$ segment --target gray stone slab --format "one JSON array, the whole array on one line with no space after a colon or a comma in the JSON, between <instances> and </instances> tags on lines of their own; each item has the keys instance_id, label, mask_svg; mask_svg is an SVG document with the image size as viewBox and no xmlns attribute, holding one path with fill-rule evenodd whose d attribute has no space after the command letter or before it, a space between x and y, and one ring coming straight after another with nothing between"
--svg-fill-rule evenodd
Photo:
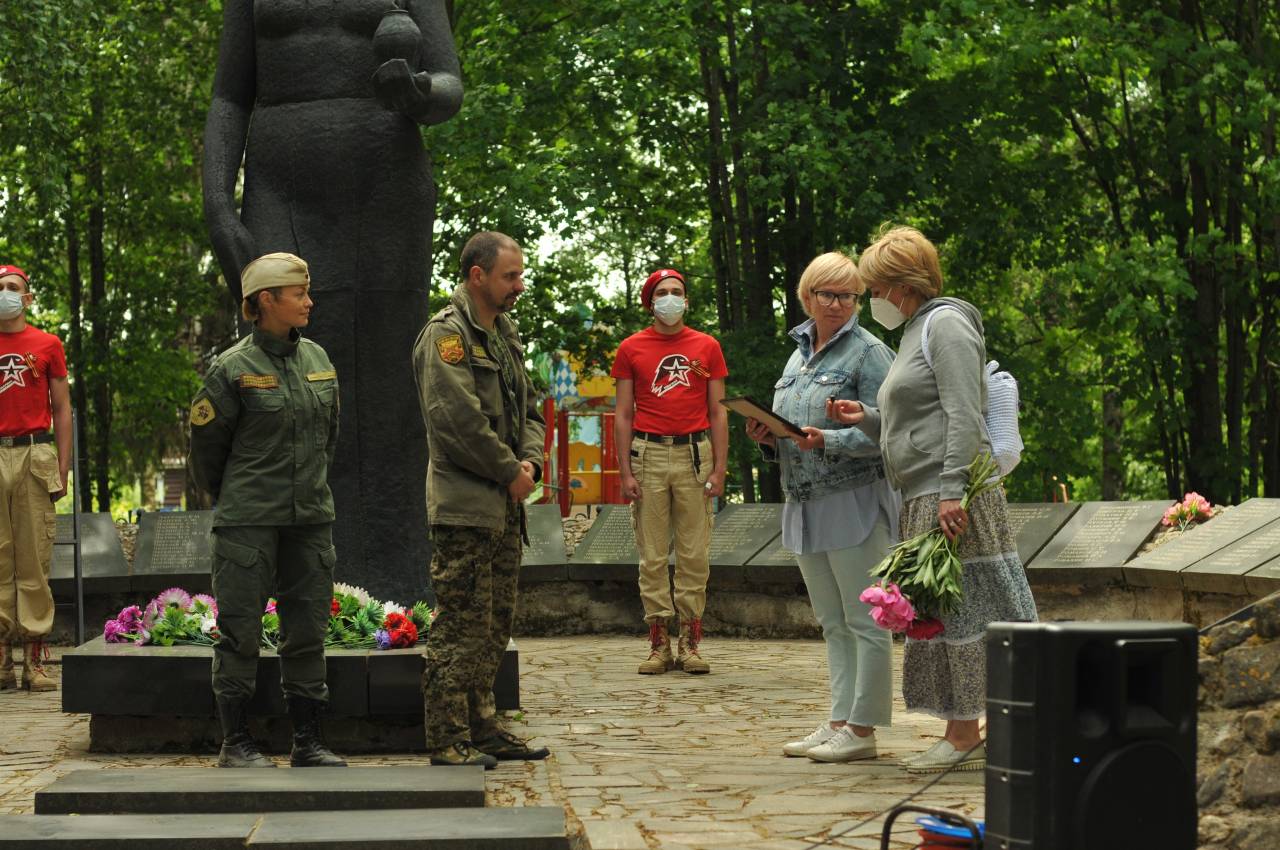
<instances>
[{"instance_id":1,"label":"gray stone slab","mask_svg":"<svg viewBox=\"0 0 1280 850\"><path fill-rule=\"evenodd\" d=\"M1257 498L1228 509L1208 522L1193 526L1185 532L1155 549L1139 556L1125 565L1124 572L1127 583L1136 586L1179 588L1183 586L1182 572L1196 563L1210 557L1280 517L1280 499Z\"/></svg>"},{"instance_id":2,"label":"gray stone slab","mask_svg":"<svg viewBox=\"0 0 1280 850\"><path fill-rule=\"evenodd\" d=\"M211 586L212 552L210 534L212 530L213 511L175 511L142 514L140 518L136 553L133 568L133 590L155 591L177 583L192 592L208 591Z\"/></svg>"},{"instance_id":3,"label":"gray stone slab","mask_svg":"<svg viewBox=\"0 0 1280 850\"><path fill-rule=\"evenodd\" d=\"M570 578L576 578L574 567L584 565L625 565L635 569L639 562L631 519L630 507L625 505L604 505L599 507L597 516L587 533L577 545L570 561Z\"/></svg>"},{"instance_id":4,"label":"gray stone slab","mask_svg":"<svg viewBox=\"0 0 1280 850\"><path fill-rule=\"evenodd\" d=\"M557 504L527 506L527 525L529 544L524 547L520 577L522 582L562 581L568 578L568 556L564 538L562 518Z\"/></svg>"},{"instance_id":5,"label":"gray stone slab","mask_svg":"<svg viewBox=\"0 0 1280 850\"><path fill-rule=\"evenodd\" d=\"M243 847L260 816L250 814L176 816L164 815L21 815L0 816L0 848L64 848L68 850L216 850L233 850Z\"/></svg>"},{"instance_id":6,"label":"gray stone slab","mask_svg":"<svg viewBox=\"0 0 1280 850\"><path fill-rule=\"evenodd\" d=\"M124 554L114 522L109 513L90 513L80 515L81 565L85 593L125 593L130 591L130 568ZM56 597L69 598L74 594L74 554L73 517L67 513L57 516L57 527L50 576L50 587Z\"/></svg>"},{"instance_id":7,"label":"gray stone slab","mask_svg":"<svg viewBox=\"0 0 1280 850\"><path fill-rule=\"evenodd\" d=\"M1184 588L1194 591L1247 594L1245 575L1280 556L1280 519L1276 519L1230 545L1186 568L1181 574Z\"/></svg>"},{"instance_id":8,"label":"gray stone slab","mask_svg":"<svg viewBox=\"0 0 1280 850\"><path fill-rule=\"evenodd\" d=\"M245 846L296 850L328 850L332 848L378 848L382 850L527 850L569 850L564 811L561 807L516 807L512 808L409 810L388 810L377 812L348 812L332 815L325 813L282 813L266 815Z\"/></svg>"},{"instance_id":9,"label":"gray stone slab","mask_svg":"<svg viewBox=\"0 0 1280 850\"><path fill-rule=\"evenodd\" d=\"M1018 555L1024 565L1031 561L1078 510L1081 503L1063 502L1059 503L1012 503L1008 505L1008 513L1011 529L1015 537Z\"/></svg>"},{"instance_id":10,"label":"gray stone slab","mask_svg":"<svg viewBox=\"0 0 1280 850\"><path fill-rule=\"evenodd\" d=\"M746 563L745 576L749 584L787 584L803 582L795 555L783 547L780 535Z\"/></svg>"},{"instance_id":11,"label":"gray stone slab","mask_svg":"<svg viewBox=\"0 0 1280 850\"><path fill-rule=\"evenodd\" d=\"M715 518L709 549L710 563L713 569L717 567L746 565L770 543L780 536L782 504L773 503L758 504L732 504L725 507Z\"/></svg>"},{"instance_id":12,"label":"gray stone slab","mask_svg":"<svg viewBox=\"0 0 1280 850\"><path fill-rule=\"evenodd\" d=\"M35 814L221 814L230 813L483 807L485 800L484 767L383 766L294 770L213 770L203 767L86 770L74 771L35 794Z\"/></svg>"},{"instance_id":13,"label":"gray stone slab","mask_svg":"<svg viewBox=\"0 0 1280 850\"><path fill-rule=\"evenodd\" d=\"M1172 503L1168 501L1136 501L1132 502L1085 502L1066 524L1028 565L1028 576L1032 581L1084 583L1117 582L1123 579L1123 566L1158 527L1164 511Z\"/></svg>"},{"instance_id":14,"label":"gray stone slab","mask_svg":"<svg viewBox=\"0 0 1280 850\"><path fill-rule=\"evenodd\" d=\"M1280 589L1280 556L1256 568L1245 575L1246 590L1248 594L1257 597L1266 596Z\"/></svg>"}]
</instances>

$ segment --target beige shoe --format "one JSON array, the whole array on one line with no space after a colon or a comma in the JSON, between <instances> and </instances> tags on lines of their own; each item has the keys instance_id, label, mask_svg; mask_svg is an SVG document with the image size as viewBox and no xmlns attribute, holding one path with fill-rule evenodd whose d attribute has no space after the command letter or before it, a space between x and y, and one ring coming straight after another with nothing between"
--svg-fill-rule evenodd
<instances>
[{"instance_id":1,"label":"beige shoe","mask_svg":"<svg viewBox=\"0 0 1280 850\"><path fill-rule=\"evenodd\" d=\"M906 764L906 770L911 774L938 773L950 770L955 771L976 771L985 769L985 743L981 743L970 751L959 751L949 742L944 739L938 747L920 758Z\"/></svg>"},{"instance_id":2,"label":"beige shoe","mask_svg":"<svg viewBox=\"0 0 1280 850\"><path fill-rule=\"evenodd\" d=\"M3 654L0 657L0 690L13 689L17 688L17 680L10 647L7 641L0 644L0 650Z\"/></svg>"},{"instance_id":3,"label":"beige shoe","mask_svg":"<svg viewBox=\"0 0 1280 850\"><path fill-rule=\"evenodd\" d=\"M670 639L665 622L652 622L650 626L650 635L651 651L648 658L639 666L638 673L643 674L661 674L673 669L675 663L672 653Z\"/></svg>"},{"instance_id":4,"label":"beige shoe","mask_svg":"<svg viewBox=\"0 0 1280 850\"><path fill-rule=\"evenodd\" d=\"M23 687L31 691L51 691L56 689L56 683L48 674L44 668L43 662L48 658L48 651L42 641L34 641L24 644L23 675Z\"/></svg>"},{"instance_id":5,"label":"beige shoe","mask_svg":"<svg viewBox=\"0 0 1280 850\"><path fill-rule=\"evenodd\" d=\"M710 672L710 666L700 655L699 646L701 639L701 620L692 620L686 623L682 622L676 661L677 668L691 674L705 674Z\"/></svg>"}]
</instances>

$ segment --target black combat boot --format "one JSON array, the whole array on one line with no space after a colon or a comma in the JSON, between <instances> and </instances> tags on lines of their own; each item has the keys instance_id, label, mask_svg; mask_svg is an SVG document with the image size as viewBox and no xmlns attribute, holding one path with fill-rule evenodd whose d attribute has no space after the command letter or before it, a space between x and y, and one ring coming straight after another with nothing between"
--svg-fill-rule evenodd
<instances>
[{"instance_id":1,"label":"black combat boot","mask_svg":"<svg viewBox=\"0 0 1280 850\"><path fill-rule=\"evenodd\" d=\"M295 695L286 695L288 711L293 727L293 745L290 762L293 767L347 767L347 762L328 749L323 742L321 735L320 713L325 706L324 702Z\"/></svg>"},{"instance_id":2,"label":"black combat boot","mask_svg":"<svg viewBox=\"0 0 1280 850\"><path fill-rule=\"evenodd\" d=\"M248 700L222 697L217 697L217 707L223 735L223 740L218 759L218 767L233 768L275 768L276 764L263 754L249 732L246 709Z\"/></svg>"}]
</instances>

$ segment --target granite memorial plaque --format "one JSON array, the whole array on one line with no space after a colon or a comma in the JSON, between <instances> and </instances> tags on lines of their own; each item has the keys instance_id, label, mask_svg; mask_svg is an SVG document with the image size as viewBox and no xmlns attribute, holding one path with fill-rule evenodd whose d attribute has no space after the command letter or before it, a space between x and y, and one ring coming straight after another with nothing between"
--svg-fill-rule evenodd
<instances>
[{"instance_id":1,"label":"granite memorial plaque","mask_svg":"<svg viewBox=\"0 0 1280 850\"><path fill-rule=\"evenodd\" d=\"M1075 513L1080 508L1080 503L1012 503L1008 505L1008 513L1011 529L1015 537L1018 556L1025 566L1032 560Z\"/></svg>"},{"instance_id":2,"label":"granite memorial plaque","mask_svg":"<svg viewBox=\"0 0 1280 850\"><path fill-rule=\"evenodd\" d=\"M81 565L85 593L127 593L130 589L129 569L113 519L109 513L93 513L80 515ZM74 562L73 518L68 513L57 516L57 525L49 585L56 597L69 598L75 594Z\"/></svg>"},{"instance_id":3,"label":"granite memorial plaque","mask_svg":"<svg viewBox=\"0 0 1280 850\"><path fill-rule=\"evenodd\" d=\"M591 527L575 549L569 564L569 579L574 580L637 580L639 557L635 547L634 531L631 519L630 507L626 505L601 505Z\"/></svg>"},{"instance_id":4,"label":"granite memorial plaque","mask_svg":"<svg viewBox=\"0 0 1280 850\"><path fill-rule=\"evenodd\" d=\"M1086 502L1033 560L1027 570L1032 581L1108 582L1123 579L1123 566L1143 544L1158 526L1169 501Z\"/></svg>"},{"instance_id":5,"label":"granite memorial plaque","mask_svg":"<svg viewBox=\"0 0 1280 850\"><path fill-rule=\"evenodd\" d=\"M213 517L213 511L176 511L141 514L137 545L133 571L133 590L156 591L177 583L190 592L208 592L211 588L212 552L211 536Z\"/></svg>"},{"instance_id":6,"label":"granite memorial plaque","mask_svg":"<svg viewBox=\"0 0 1280 850\"><path fill-rule=\"evenodd\" d=\"M775 584L798 583L803 581L795 554L783 547L780 532L777 537L746 563L746 578L749 583L760 584Z\"/></svg>"},{"instance_id":7,"label":"granite memorial plaque","mask_svg":"<svg viewBox=\"0 0 1280 850\"><path fill-rule=\"evenodd\" d=\"M1256 568L1245 575L1246 589L1249 595L1260 598L1268 595L1280 589L1280 556Z\"/></svg>"},{"instance_id":8,"label":"granite memorial plaque","mask_svg":"<svg viewBox=\"0 0 1280 850\"><path fill-rule=\"evenodd\" d=\"M1193 591L1244 594L1248 591L1245 575L1280 556L1280 519L1276 519L1259 529L1186 568L1181 574L1184 589Z\"/></svg>"},{"instance_id":9,"label":"granite memorial plaque","mask_svg":"<svg viewBox=\"0 0 1280 850\"><path fill-rule=\"evenodd\" d=\"M780 536L782 504L771 503L767 504L732 504L725 507L715 518L714 527L709 549L710 564L714 568L720 566L744 566L771 542Z\"/></svg>"},{"instance_id":10,"label":"granite memorial plaque","mask_svg":"<svg viewBox=\"0 0 1280 850\"><path fill-rule=\"evenodd\" d=\"M563 527L559 506L554 504L527 505L527 531L530 542L523 549L520 577L522 581L566 581L568 574L568 556L564 540Z\"/></svg>"},{"instance_id":11,"label":"granite memorial plaque","mask_svg":"<svg viewBox=\"0 0 1280 850\"><path fill-rule=\"evenodd\" d=\"M1207 522L1193 526L1185 532L1151 551L1143 554L1126 564L1124 570L1126 580L1130 585L1178 588L1183 586L1182 572L1192 565L1214 555L1228 546L1255 532L1269 523L1280 518L1280 499L1257 498L1228 509Z\"/></svg>"}]
</instances>

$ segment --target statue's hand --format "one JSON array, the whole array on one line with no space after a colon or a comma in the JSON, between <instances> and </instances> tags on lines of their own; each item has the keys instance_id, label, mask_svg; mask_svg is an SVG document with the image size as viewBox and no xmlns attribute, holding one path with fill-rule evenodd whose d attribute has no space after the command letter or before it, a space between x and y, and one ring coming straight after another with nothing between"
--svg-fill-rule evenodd
<instances>
[{"instance_id":1,"label":"statue's hand","mask_svg":"<svg viewBox=\"0 0 1280 850\"><path fill-rule=\"evenodd\" d=\"M386 108L403 114L410 117L423 113L428 107L431 90L431 77L427 72L412 73L408 64L404 59L396 58L387 61L378 68L373 77L373 85L376 98Z\"/></svg>"},{"instance_id":2,"label":"statue's hand","mask_svg":"<svg viewBox=\"0 0 1280 850\"><path fill-rule=\"evenodd\" d=\"M241 290L240 271L258 256L255 241L250 233L237 216L232 214L229 218L211 226L210 235L214 250L234 300L239 302Z\"/></svg>"}]
</instances>

